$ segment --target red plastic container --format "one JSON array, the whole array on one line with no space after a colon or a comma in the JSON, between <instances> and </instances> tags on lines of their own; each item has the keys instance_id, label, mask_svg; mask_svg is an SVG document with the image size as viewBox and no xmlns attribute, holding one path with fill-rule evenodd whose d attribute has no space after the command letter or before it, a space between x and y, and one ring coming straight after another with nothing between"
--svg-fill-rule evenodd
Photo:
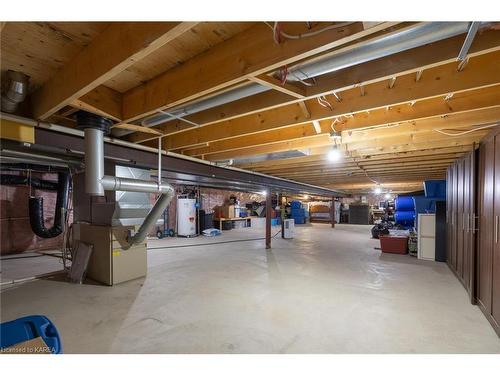
<instances>
[{"instance_id":1,"label":"red plastic container","mask_svg":"<svg viewBox=\"0 0 500 375\"><path fill-rule=\"evenodd\" d=\"M403 254L407 254L408 250L408 236L392 236L382 235L378 238L380 238L381 248L382 252L387 253Z\"/></svg>"}]
</instances>

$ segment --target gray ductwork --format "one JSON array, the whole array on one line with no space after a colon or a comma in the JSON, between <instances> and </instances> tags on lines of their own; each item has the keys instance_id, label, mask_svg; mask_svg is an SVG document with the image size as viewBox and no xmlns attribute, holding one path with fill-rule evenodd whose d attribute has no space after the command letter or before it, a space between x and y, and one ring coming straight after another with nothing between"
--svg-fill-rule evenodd
<instances>
[{"instance_id":1,"label":"gray ductwork","mask_svg":"<svg viewBox=\"0 0 500 375\"><path fill-rule=\"evenodd\" d=\"M333 72L342 69L377 59L401 52L427 44L456 36L467 32L470 24L469 22L423 22L415 25L398 30L381 37L365 42L356 47L343 51L341 50L322 59L293 67L288 72L287 81L298 81L305 80ZM256 83L252 83L194 103L183 107L169 110L168 114L164 113L156 114L144 120L141 125L149 127L173 120L174 116L183 117L260 93L271 90L269 88ZM132 132L124 130L116 130L115 136L122 136Z\"/></svg>"},{"instance_id":2,"label":"gray ductwork","mask_svg":"<svg viewBox=\"0 0 500 375\"><path fill-rule=\"evenodd\" d=\"M112 122L102 117L86 112L81 111L77 113L77 127L84 130L85 148L85 189L87 194L98 196L104 196L104 191L121 191L155 193L160 193L160 196L135 235L129 236L128 241L129 246L142 242L146 237L149 231L169 204L174 195L174 188L170 185L152 181L141 180L104 175L104 134L108 133Z\"/></svg>"},{"instance_id":3,"label":"gray ductwork","mask_svg":"<svg viewBox=\"0 0 500 375\"><path fill-rule=\"evenodd\" d=\"M8 113L14 113L17 109L18 105L25 100L28 90L29 79L30 77L18 71L8 70L6 74L5 84L2 90L1 101L1 110Z\"/></svg>"}]
</instances>

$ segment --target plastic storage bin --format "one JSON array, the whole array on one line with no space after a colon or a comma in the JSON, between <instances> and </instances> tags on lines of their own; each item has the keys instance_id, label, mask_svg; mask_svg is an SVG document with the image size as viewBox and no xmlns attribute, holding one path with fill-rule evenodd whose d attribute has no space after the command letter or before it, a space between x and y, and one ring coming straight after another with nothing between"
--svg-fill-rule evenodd
<instances>
[{"instance_id":1,"label":"plastic storage bin","mask_svg":"<svg viewBox=\"0 0 500 375\"><path fill-rule=\"evenodd\" d=\"M408 250L408 237L404 236L393 236L381 235L380 238L381 249L384 253L407 254Z\"/></svg>"},{"instance_id":2,"label":"plastic storage bin","mask_svg":"<svg viewBox=\"0 0 500 375\"><path fill-rule=\"evenodd\" d=\"M40 315L33 315L24 317L11 321L0 324L0 348L4 349L19 343L39 337L41 337L53 354L58 354L62 352L62 344L57 330L55 326L47 317Z\"/></svg>"}]
</instances>

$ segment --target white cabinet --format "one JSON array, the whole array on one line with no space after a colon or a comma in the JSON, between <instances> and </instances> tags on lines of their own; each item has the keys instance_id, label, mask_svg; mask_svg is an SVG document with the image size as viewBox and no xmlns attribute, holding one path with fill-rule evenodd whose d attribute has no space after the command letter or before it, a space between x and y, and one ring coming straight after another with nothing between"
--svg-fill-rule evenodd
<instances>
[{"instance_id":1,"label":"white cabinet","mask_svg":"<svg viewBox=\"0 0 500 375\"><path fill-rule=\"evenodd\" d=\"M418 259L429 260L435 260L435 214L418 214L418 229L417 227L418 235Z\"/></svg>"}]
</instances>

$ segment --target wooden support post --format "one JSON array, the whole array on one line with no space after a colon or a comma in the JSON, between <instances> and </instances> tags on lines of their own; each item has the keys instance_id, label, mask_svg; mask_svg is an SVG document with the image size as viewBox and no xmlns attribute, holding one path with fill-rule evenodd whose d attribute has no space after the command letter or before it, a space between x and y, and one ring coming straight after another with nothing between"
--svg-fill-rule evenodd
<instances>
[{"instance_id":1,"label":"wooden support post","mask_svg":"<svg viewBox=\"0 0 500 375\"><path fill-rule=\"evenodd\" d=\"M271 247L271 226L272 204L272 192L270 188L269 187L266 191L266 223L265 227L266 231L266 249L270 249Z\"/></svg>"},{"instance_id":2,"label":"wooden support post","mask_svg":"<svg viewBox=\"0 0 500 375\"><path fill-rule=\"evenodd\" d=\"M332 197L331 206L331 211L330 209L331 215L331 227L334 228L335 228L335 197Z\"/></svg>"}]
</instances>

